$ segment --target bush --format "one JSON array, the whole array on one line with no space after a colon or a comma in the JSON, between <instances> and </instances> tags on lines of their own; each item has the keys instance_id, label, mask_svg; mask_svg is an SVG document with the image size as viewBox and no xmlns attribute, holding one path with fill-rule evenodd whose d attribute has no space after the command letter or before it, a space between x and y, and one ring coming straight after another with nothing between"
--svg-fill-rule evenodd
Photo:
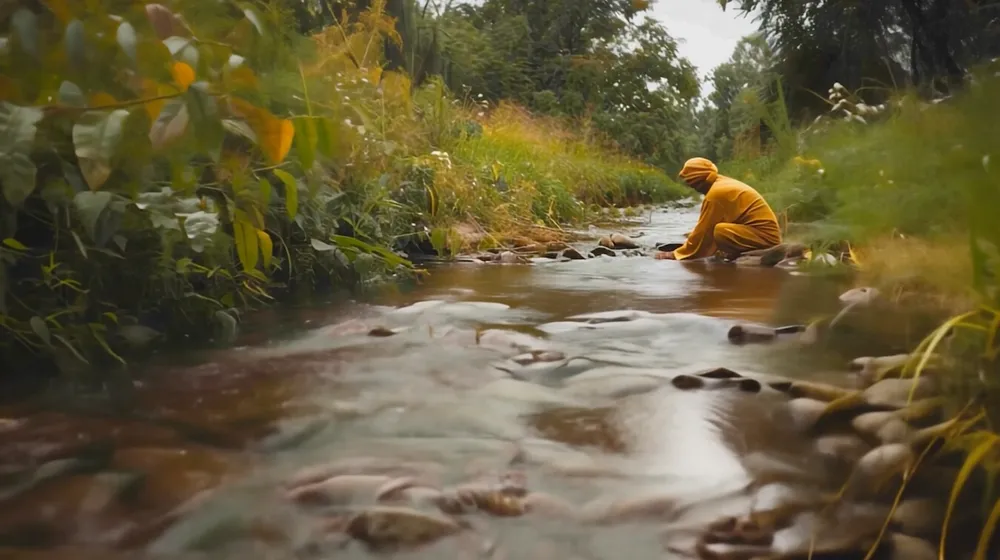
<instances>
[{"instance_id":1,"label":"bush","mask_svg":"<svg viewBox=\"0 0 1000 560\"><path fill-rule=\"evenodd\" d=\"M241 312L289 295L331 288L353 290L377 281L409 275L413 266L396 251L424 243L444 252L459 222L474 220L495 231L509 233L544 222L554 227L587 217L582 199L617 203L634 198L671 196L672 183L661 173L600 148L555 121L537 121L526 111L506 105L492 111L480 104L455 100L438 79L415 90L405 74L383 71L384 45L401 41L381 1L309 38L292 33L288 14L268 3L257 8L241 3L179 0L165 4L105 4L115 11L96 12L73 3L51 2L47 11L16 10L0 58L0 304L0 361L9 365L41 361L65 373L125 364L130 354L157 339L229 341L235 335Z\"/></svg>"}]
</instances>

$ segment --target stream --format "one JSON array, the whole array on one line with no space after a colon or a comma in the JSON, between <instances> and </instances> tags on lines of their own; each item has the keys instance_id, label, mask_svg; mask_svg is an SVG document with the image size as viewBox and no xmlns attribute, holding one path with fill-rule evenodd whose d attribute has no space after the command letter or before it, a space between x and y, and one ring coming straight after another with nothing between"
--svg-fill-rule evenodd
<instances>
[{"instance_id":1,"label":"stream","mask_svg":"<svg viewBox=\"0 0 1000 560\"><path fill-rule=\"evenodd\" d=\"M692 558L697 531L721 517L742 515L763 497L743 491L766 473L783 472L781 490L799 495L834 486L841 475L780 412L784 395L765 386L710 380L695 388L675 380L722 367L759 381L780 377L845 385L848 356L807 346L793 338L762 345L731 345L726 334L735 323L796 324L838 308L837 296L850 285L785 270L619 256L528 265L464 264L434 266L428 279L414 289L386 291L374 304L356 303L263 311L253 317L237 348L194 352L150 365L138 378L126 406L87 402L70 409L28 403L0 408L0 558L372 558L543 559ZM537 494L532 510L515 514L472 512L434 518L447 536L420 546L380 550L343 536L344 514L372 506L376 498L499 480ZM648 252L655 242L678 242L697 219L697 209L657 211L628 230ZM363 531L384 531L402 505L382 505L383 519L370 522ZM309 493L304 485L338 474L342 483ZM479 510L501 510L512 501L500 493ZM589 522L568 521L566 507Z\"/></svg>"}]
</instances>

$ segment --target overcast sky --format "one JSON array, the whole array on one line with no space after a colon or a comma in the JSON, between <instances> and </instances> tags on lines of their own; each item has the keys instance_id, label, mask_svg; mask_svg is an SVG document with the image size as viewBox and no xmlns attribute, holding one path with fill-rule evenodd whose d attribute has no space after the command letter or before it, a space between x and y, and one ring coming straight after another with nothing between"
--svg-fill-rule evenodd
<instances>
[{"instance_id":1,"label":"overcast sky","mask_svg":"<svg viewBox=\"0 0 1000 560\"><path fill-rule=\"evenodd\" d=\"M732 4L725 12L720 8L717 0L655 0L652 11L654 16L666 27L672 36L680 42L679 48L680 54L689 60L697 67L699 75L703 77L710 73L712 69L728 60L737 42L743 37L757 31L751 17L742 15Z\"/></svg>"}]
</instances>

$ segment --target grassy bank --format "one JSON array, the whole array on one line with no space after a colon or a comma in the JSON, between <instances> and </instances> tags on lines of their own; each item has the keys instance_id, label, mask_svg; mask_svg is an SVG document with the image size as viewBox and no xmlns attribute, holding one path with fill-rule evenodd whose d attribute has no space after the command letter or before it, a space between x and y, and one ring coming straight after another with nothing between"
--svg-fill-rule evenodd
<instances>
[{"instance_id":1,"label":"grassy bank","mask_svg":"<svg viewBox=\"0 0 1000 560\"><path fill-rule=\"evenodd\" d=\"M982 72L976 84L958 96L932 105L908 96L900 96L884 113L861 122L840 110L806 130L792 129L780 119L767 119L777 137L769 157L728 163L729 171L754 183L780 214L793 224L792 234L817 245L848 241L858 249L863 279L898 293L919 291L923 297L939 298L955 311L979 302L976 278L972 258L1000 241L992 221L981 210L994 205L997 195L997 153L1000 143L994 131L1000 120L994 106L1000 83L991 70Z\"/></svg>"},{"instance_id":2,"label":"grassy bank","mask_svg":"<svg viewBox=\"0 0 1000 560\"><path fill-rule=\"evenodd\" d=\"M66 2L46 3L47 8L14 10L0 60L0 181L3 193L0 203L0 361L5 376L39 365L68 374L117 369L161 340L232 340L242 312L295 295L335 289L349 290L415 273L404 254L418 249L448 253L561 233L563 225L583 222L597 205L626 205L678 197L684 192L661 172L617 154L609 141L590 134L586 121L568 122L537 118L512 105L492 106L454 95L434 81L415 89L406 74L384 71L384 47L401 41L381 1L310 38L292 32L291 16L271 4L209 3L181 0L162 4L126 4L104 13Z\"/></svg>"},{"instance_id":3,"label":"grassy bank","mask_svg":"<svg viewBox=\"0 0 1000 560\"><path fill-rule=\"evenodd\" d=\"M841 103L833 120L822 121L804 130L794 130L779 118L781 107L771 106L766 119L776 137L768 156L726 165L730 172L754 182L791 225L792 234L818 247L848 240L858 256L859 283L880 287L895 306L880 314L881 328L897 335L913 326L906 321L914 309L936 318L936 327L923 325L911 349L913 356L899 374L906 377L937 375L957 414L942 435L942 454L957 456L948 514L958 514L960 497L982 496L980 511L974 503L961 513L980 514L975 558L985 558L1000 518L997 490L1000 479L1000 302L1000 221L995 217L1000 206L1000 138L997 134L1000 118L995 99L1000 99L1000 79L993 68L981 71L962 93L932 105L901 95L882 115L874 115L865 107L844 113ZM941 557L945 558L945 536L941 536Z\"/></svg>"}]
</instances>

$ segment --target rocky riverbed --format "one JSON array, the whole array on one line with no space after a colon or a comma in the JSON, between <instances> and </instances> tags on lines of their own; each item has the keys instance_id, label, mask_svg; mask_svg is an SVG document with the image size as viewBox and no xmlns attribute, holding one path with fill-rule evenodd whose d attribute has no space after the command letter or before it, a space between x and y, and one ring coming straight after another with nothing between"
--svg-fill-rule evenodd
<instances>
[{"instance_id":1,"label":"rocky riverbed","mask_svg":"<svg viewBox=\"0 0 1000 560\"><path fill-rule=\"evenodd\" d=\"M933 559L951 463L930 461L924 453L946 431L962 427L939 399L933 375L911 388L892 359L864 360L865 352L845 354L825 350L799 330L767 331L819 313L833 315L844 305L837 297L848 287L773 268L599 257L525 266L451 266L440 268L417 291L384 294L377 305L323 306L258 314L238 348L170 357L148 367L125 394L41 399L0 407L0 558L328 558L623 558L805 558L861 558L878 541L883 558ZM692 226L694 214L657 213L651 224L629 233L670 243ZM732 337L736 325L762 336ZM920 460L929 467L916 477L908 470Z\"/></svg>"}]
</instances>

